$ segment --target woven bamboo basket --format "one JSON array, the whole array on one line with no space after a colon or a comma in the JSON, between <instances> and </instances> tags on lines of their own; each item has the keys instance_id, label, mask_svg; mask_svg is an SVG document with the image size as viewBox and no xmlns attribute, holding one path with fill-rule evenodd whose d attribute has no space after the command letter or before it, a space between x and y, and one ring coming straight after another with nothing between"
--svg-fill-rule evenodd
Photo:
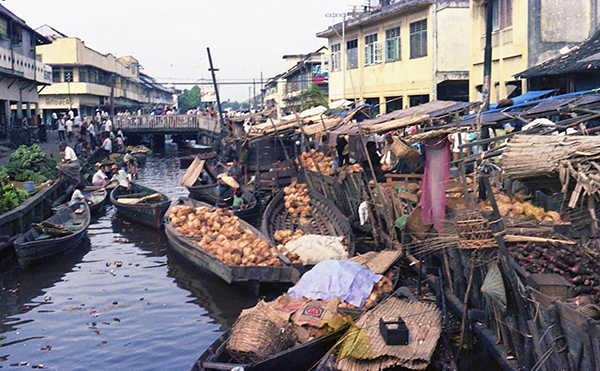
<instances>
[{"instance_id":1,"label":"woven bamboo basket","mask_svg":"<svg viewBox=\"0 0 600 371\"><path fill-rule=\"evenodd\" d=\"M390 148L391 152L399 158L405 159L407 161L412 164L416 163L420 157L419 151L414 147L407 144L401 139L397 137L393 137L393 142Z\"/></svg>"},{"instance_id":2,"label":"woven bamboo basket","mask_svg":"<svg viewBox=\"0 0 600 371\"><path fill-rule=\"evenodd\" d=\"M419 207L413 210L410 214L406 221L405 226L410 235L420 240L424 240L427 236L432 226L430 225L425 225L422 220L422 209Z\"/></svg>"},{"instance_id":3,"label":"woven bamboo basket","mask_svg":"<svg viewBox=\"0 0 600 371\"><path fill-rule=\"evenodd\" d=\"M263 360L272 355L293 346L296 341L296 337L291 324L280 317L266 304L261 301L252 309L242 313L233 326L226 349L233 359L240 363L249 363Z\"/></svg>"}]
</instances>

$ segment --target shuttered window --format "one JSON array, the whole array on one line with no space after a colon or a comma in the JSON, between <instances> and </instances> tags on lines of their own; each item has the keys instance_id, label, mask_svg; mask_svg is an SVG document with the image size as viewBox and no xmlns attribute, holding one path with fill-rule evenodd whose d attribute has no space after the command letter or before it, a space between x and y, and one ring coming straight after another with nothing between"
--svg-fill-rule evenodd
<instances>
[{"instance_id":1,"label":"shuttered window","mask_svg":"<svg viewBox=\"0 0 600 371\"><path fill-rule=\"evenodd\" d=\"M410 24L410 58L412 59L419 58L427 56L427 20L422 20Z\"/></svg>"},{"instance_id":2,"label":"shuttered window","mask_svg":"<svg viewBox=\"0 0 600 371\"><path fill-rule=\"evenodd\" d=\"M400 36L400 27L396 27L391 29L386 30L385 53L386 58L386 62L392 62L397 61L401 59Z\"/></svg>"}]
</instances>

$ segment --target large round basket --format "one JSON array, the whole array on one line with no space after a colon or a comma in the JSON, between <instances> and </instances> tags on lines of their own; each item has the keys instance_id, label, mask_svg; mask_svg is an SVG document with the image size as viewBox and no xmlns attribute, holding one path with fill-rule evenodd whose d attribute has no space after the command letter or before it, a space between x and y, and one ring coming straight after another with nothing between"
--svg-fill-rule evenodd
<instances>
[{"instance_id":1,"label":"large round basket","mask_svg":"<svg viewBox=\"0 0 600 371\"><path fill-rule=\"evenodd\" d=\"M401 139L397 137L393 137L393 142L390 149L394 155L407 161L412 164L417 162L421 155L419 151L414 147L406 143Z\"/></svg>"},{"instance_id":2,"label":"large round basket","mask_svg":"<svg viewBox=\"0 0 600 371\"><path fill-rule=\"evenodd\" d=\"M290 323L281 317L272 309L268 305L261 301L254 308L244 311L233 325L226 349L235 361L242 363L249 363L263 360L272 355L293 346L296 340L295 334Z\"/></svg>"}]
</instances>

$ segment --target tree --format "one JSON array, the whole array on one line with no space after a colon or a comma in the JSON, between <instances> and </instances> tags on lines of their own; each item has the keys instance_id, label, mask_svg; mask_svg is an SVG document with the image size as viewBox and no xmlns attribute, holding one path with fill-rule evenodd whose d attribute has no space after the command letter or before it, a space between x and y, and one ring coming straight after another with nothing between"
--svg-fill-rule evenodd
<instances>
[{"instance_id":1,"label":"tree","mask_svg":"<svg viewBox=\"0 0 600 371\"><path fill-rule=\"evenodd\" d=\"M195 107L199 107L201 104L201 99L200 95L201 91L199 86L196 85L189 90L185 89L178 96L178 107L179 113L184 113L188 110Z\"/></svg>"},{"instance_id":2,"label":"tree","mask_svg":"<svg viewBox=\"0 0 600 371\"><path fill-rule=\"evenodd\" d=\"M303 110L317 106L323 106L328 108L328 102L319 86L317 84L313 84L310 88L304 90L300 93L298 97L302 100L302 104L301 109Z\"/></svg>"}]
</instances>

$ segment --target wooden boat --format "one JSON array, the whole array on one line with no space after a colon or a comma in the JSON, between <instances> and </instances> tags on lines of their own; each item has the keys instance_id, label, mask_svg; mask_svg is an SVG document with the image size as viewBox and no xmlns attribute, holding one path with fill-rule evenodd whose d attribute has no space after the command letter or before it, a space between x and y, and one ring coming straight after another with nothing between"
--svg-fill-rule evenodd
<instances>
[{"instance_id":1,"label":"wooden boat","mask_svg":"<svg viewBox=\"0 0 600 371\"><path fill-rule=\"evenodd\" d=\"M132 181L129 192L125 187L119 186L114 189L110 195L110 199L113 204L122 215L130 219L140 223L154 228L159 229L162 223L165 214L171 202L166 195L133 182ZM150 196L158 193L157 201L143 202L142 198Z\"/></svg>"},{"instance_id":2,"label":"wooden boat","mask_svg":"<svg viewBox=\"0 0 600 371\"><path fill-rule=\"evenodd\" d=\"M85 234L90 222L90 210L86 202L79 202L59 211L48 219L44 221L55 225L59 225L73 233L58 237L54 237L50 234L42 232L39 228L32 228L15 240L14 244L19 264L22 268L37 262L68 251L77 246Z\"/></svg>"},{"instance_id":3,"label":"wooden boat","mask_svg":"<svg viewBox=\"0 0 600 371\"><path fill-rule=\"evenodd\" d=\"M309 218L309 223L301 224L300 219L292 217L285 207L284 194L283 190L276 194L267 206L263 215L261 227L262 233L269 237L270 241L275 245L274 235L277 230L290 230L293 232L298 229L302 230L305 234L312 234L332 236L345 236L348 249L348 253L350 257L354 255L354 248L355 244L354 237L351 227L347 220L333 203L322 195L314 191L309 191L310 199L311 216Z\"/></svg>"},{"instance_id":4,"label":"wooden boat","mask_svg":"<svg viewBox=\"0 0 600 371\"><path fill-rule=\"evenodd\" d=\"M217 176L219 174L225 170L224 167L218 167L217 174L210 167L203 164L200 174L192 185L185 185L189 192L191 198L200 201L205 202L214 206L220 199L220 193L219 184Z\"/></svg>"},{"instance_id":5,"label":"wooden boat","mask_svg":"<svg viewBox=\"0 0 600 371\"><path fill-rule=\"evenodd\" d=\"M279 267L265 266L245 266L227 265L211 254L205 251L195 243L199 239L187 237L175 230L167 216L165 219L165 231L169 243L176 253L193 265L213 273L228 283L295 283L299 278L299 271L284 262L290 262L286 257L280 254L280 258L284 263L284 266ZM171 207L177 205L195 207L211 207L210 205L190 198L182 197L177 200ZM268 240L258 230L243 220L240 220L240 224L245 228L250 230L261 239Z\"/></svg>"},{"instance_id":6,"label":"wooden boat","mask_svg":"<svg viewBox=\"0 0 600 371\"><path fill-rule=\"evenodd\" d=\"M243 219L258 215L260 209L260 205L258 201L253 192L249 191L244 191L244 198L248 201L246 206L242 209L233 210L232 208L233 197L226 200L219 200L216 204L217 207L226 208L231 209L235 215Z\"/></svg>"},{"instance_id":7,"label":"wooden boat","mask_svg":"<svg viewBox=\"0 0 600 371\"><path fill-rule=\"evenodd\" d=\"M337 330L283 351L268 358L262 361L245 364L238 364L230 357L226 350L226 346L230 335L231 330L229 330L219 337L197 360L190 371L230 370L237 366L246 371L277 371L281 370L292 371L304 371L309 370L319 363L319 362L344 334L347 330L349 326L344 326Z\"/></svg>"},{"instance_id":8,"label":"wooden boat","mask_svg":"<svg viewBox=\"0 0 600 371\"><path fill-rule=\"evenodd\" d=\"M85 188L82 192L85 198L91 213L93 214L99 212L103 207L108 196L108 191L104 188L95 189L91 189Z\"/></svg>"}]
</instances>

